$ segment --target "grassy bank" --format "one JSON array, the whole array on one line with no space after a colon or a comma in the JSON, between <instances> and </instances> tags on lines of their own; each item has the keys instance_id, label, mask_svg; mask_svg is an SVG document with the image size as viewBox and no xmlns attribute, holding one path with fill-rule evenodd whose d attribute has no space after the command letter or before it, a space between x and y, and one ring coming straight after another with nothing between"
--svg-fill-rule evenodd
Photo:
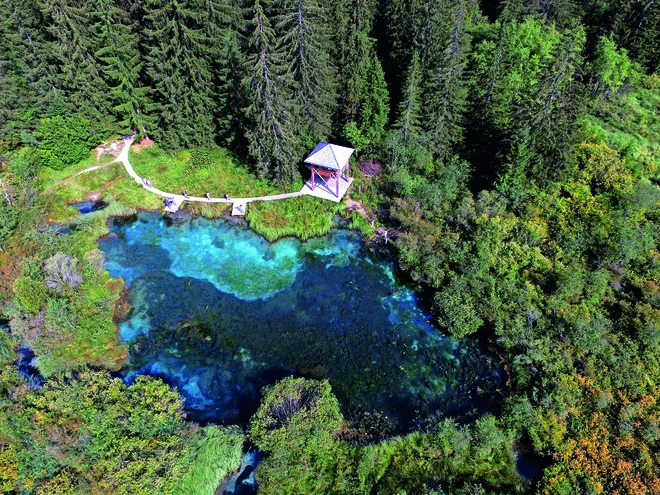
<instances>
[{"instance_id":1,"label":"grassy bank","mask_svg":"<svg viewBox=\"0 0 660 495\"><path fill-rule=\"evenodd\" d=\"M170 153L156 146L144 149L135 146L128 157L138 175L149 178L155 188L179 194L184 188L190 195L202 196L208 191L215 197L221 197L228 193L232 197L250 197L276 194L300 190L303 184L302 179L284 189L257 177L222 148L184 150L177 153ZM129 209L154 210L162 207L161 198L145 190L128 177L122 165L118 163L76 176L82 170L95 164L95 158L90 159L59 172L44 170L41 177L42 190L49 191L49 217L56 222L69 221L77 215L75 208L67 206L68 203L83 201L90 198L109 198ZM332 228L334 216L344 213L344 205L309 197L298 197L279 201L253 202L248 206L247 220L251 228L270 241L290 235L305 239L326 234ZM208 218L216 218L228 212L230 207L224 204L209 204L188 202L182 208L193 215ZM364 218L355 213L350 224L365 234L369 233L370 227ZM356 182L365 179L357 178Z\"/></svg>"}]
</instances>

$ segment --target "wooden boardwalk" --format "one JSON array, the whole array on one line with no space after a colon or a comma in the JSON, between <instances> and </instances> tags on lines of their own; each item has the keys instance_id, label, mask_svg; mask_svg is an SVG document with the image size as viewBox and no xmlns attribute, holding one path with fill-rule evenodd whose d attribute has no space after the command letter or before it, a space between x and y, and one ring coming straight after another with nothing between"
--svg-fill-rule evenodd
<instances>
[{"instance_id":1,"label":"wooden boardwalk","mask_svg":"<svg viewBox=\"0 0 660 495\"><path fill-rule=\"evenodd\" d=\"M211 197L211 198L191 196L185 197L183 195L162 191L152 186L146 185L143 180L135 171L129 161L128 155L133 139L124 139L124 145L116 161L122 162L128 174L140 185L145 189L164 198L172 198L173 202L171 205L164 208L167 212L173 213L177 211L185 201L208 203L223 203L232 204L232 215L239 216L245 216L247 209L247 203L255 201L271 201L285 199L300 196L306 194L305 187L300 191L275 195L243 198L232 198L228 199Z\"/></svg>"}]
</instances>

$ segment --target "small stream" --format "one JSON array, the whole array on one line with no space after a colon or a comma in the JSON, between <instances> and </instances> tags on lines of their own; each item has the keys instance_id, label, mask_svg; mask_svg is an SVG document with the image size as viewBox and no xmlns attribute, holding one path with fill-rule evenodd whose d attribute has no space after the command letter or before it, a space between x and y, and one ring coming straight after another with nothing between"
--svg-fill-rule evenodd
<instances>
[{"instance_id":1,"label":"small stream","mask_svg":"<svg viewBox=\"0 0 660 495\"><path fill-rule=\"evenodd\" d=\"M256 480L256 470L261 459L260 453L253 448L248 448L244 454L241 461L241 465L238 471L221 482L214 495L255 495L258 491L258 486Z\"/></svg>"},{"instance_id":2,"label":"small stream","mask_svg":"<svg viewBox=\"0 0 660 495\"><path fill-rule=\"evenodd\" d=\"M114 220L110 235L100 242L110 274L125 279L132 310L120 326L121 338L129 345L130 355L122 374L128 382L139 373L160 377L183 393L188 417L199 422L246 423L259 405L261 388L289 375L329 380L347 418L374 422L392 431L405 431L418 421L475 414L488 409L502 395L496 390L504 384L501 369L471 344L444 337L420 303L416 293L396 282L393 265L371 256L356 233L339 229L324 237L304 242L289 238L269 243L242 225L226 220L195 219L181 225L169 225L160 214L142 213L135 220Z\"/></svg>"}]
</instances>

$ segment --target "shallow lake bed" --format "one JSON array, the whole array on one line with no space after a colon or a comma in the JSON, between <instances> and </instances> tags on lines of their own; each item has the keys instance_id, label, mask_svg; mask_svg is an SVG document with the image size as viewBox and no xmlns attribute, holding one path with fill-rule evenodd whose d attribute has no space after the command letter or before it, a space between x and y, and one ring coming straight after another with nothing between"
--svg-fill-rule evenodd
<instances>
[{"instance_id":1,"label":"shallow lake bed","mask_svg":"<svg viewBox=\"0 0 660 495\"><path fill-rule=\"evenodd\" d=\"M129 345L130 357L122 373L127 380L140 373L158 376L178 388L185 398L187 411L191 419L203 422L245 423L258 407L261 388L285 376L292 375L329 380L346 416L376 415L394 430L405 430L415 421L435 417L463 415L488 408L503 381L501 369L473 345L444 337L421 306L415 292L396 282L391 264L371 256L356 233L338 228L327 236L304 242L289 238L271 244L243 226L224 220L195 219L181 225L170 225L158 214L142 213L133 221L112 223L111 234L98 243L106 255L106 267L112 276L125 278L132 310L120 324L121 338Z\"/></svg>"}]
</instances>

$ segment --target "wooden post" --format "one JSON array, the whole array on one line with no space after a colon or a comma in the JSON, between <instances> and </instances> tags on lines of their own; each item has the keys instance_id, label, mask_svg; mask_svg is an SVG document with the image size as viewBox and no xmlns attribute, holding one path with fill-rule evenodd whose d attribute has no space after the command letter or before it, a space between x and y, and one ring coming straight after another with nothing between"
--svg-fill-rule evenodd
<instances>
[{"instance_id":1,"label":"wooden post","mask_svg":"<svg viewBox=\"0 0 660 495\"><path fill-rule=\"evenodd\" d=\"M316 189L315 188L315 169L314 165L311 166L312 180L312 190Z\"/></svg>"},{"instance_id":2,"label":"wooden post","mask_svg":"<svg viewBox=\"0 0 660 495\"><path fill-rule=\"evenodd\" d=\"M349 179L350 175L349 174L349 163L347 160L346 167L346 179Z\"/></svg>"},{"instance_id":3,"label":"wooden post","mask_svg":"<svg viewBox=\"0 0 660 495\"><path fill-rule=\"evenodd\" d=\"M335 172L336 184L336 196L338 199L339 195L338 193L339 191L339 182L341 175L341 171L339 170Z\"/></svg>"}]
</instances>

